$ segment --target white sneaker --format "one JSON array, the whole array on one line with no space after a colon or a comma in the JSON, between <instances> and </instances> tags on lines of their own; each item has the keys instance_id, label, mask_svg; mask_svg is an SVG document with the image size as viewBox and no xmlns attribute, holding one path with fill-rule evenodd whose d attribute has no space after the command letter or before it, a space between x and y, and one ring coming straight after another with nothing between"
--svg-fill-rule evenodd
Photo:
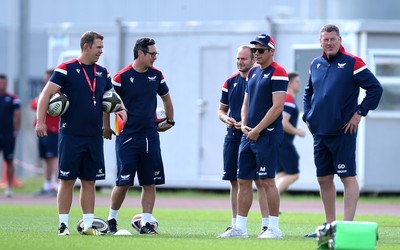
<instances>
[{"instance_id":1,"label":"white sneaker","mask_svg":"<svg viewBox=\"0 0 400 250\"><path fill-rule=\"evenodd\" d=\"M279 239L283 237L281 230L278 228L271 227L257 237L260 239Z\"/></svg>"},{"instance_id":2,"label":"white sneaker","mask_svg":"<svg viewBox=\"0 0 400 250\"><path fill-rule=\"evenodd\" d=\"M8 187L7 187L5 191L5 196L8 198L12 198L13 197L13 193L12 188Z\"/></svg>"},{"instance_id":3,"label":"white sneaker","mask_svg":"<svg viewBox=\"0 0 400 250\"><path fill-rule=\"evenodd\" d=\"M244 232L238 228L234 227L231 227L233 228L227 230L223 233L218 236L217 238L247 238L249 237L247 233L248 232Z\"/></svg>"}]
</instances>

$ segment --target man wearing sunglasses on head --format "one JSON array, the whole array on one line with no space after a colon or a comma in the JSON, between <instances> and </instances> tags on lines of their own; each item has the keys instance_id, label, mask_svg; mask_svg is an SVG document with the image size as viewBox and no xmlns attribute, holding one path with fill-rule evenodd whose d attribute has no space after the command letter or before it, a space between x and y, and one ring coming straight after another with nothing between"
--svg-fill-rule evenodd
<instances>
[{"instance_id":1,"label":"man wearing sunglasses on head","mask_svg":"<svg viewBox=\"0 0 400 250\"><path fill-rule=\"evenodd\" d=\"M273 38L265 34L260 34L250 43L255 45L252 51L259 66L252 68L247 77L247 85L241 112L242 127L243 136L240 145L238 163L238 182L239 186L238 199L238 213L235 225L219 237L224 238L232 237L241 238L247 238L247 221L248 213L252 204L252 179L259 179L267 194L267 200L270 214L269 219L268 229L257 237L259 238L276 239L282 238L282 233L279 227L279 211L280 199L279 192L275 183L275 175L276 169L279 164L278 154L280 145L283 139L282 115L288 83L288 76L286 70L274 61L275 45Z\"/></svg>"}]
</instances>

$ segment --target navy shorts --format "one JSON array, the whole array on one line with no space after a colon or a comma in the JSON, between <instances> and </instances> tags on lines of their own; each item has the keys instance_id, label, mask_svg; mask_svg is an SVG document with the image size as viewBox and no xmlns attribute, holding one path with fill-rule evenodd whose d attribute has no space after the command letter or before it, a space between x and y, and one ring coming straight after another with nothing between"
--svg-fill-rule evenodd
<instances>
[{"instance_id":1,"label":"navy shorts","mask_svg":"<svg viewBox=\"0 0 400 250\"><path fill-rule=\"evenodd\" d=\"M272 134L264 135L260 136L258 140L254 143L247 140L244 134L242 138L239 150L238 169L238 178L243 179L254 179L275 178L276 170L279 164L279 147L282 142L283 138L283 133L281 134Z\"/></svg>"},{"instance_id":2,"label":"navy shorts","mask_svg":"<svg viewBox=\"0 0 400 250\"><path fill-rule=\"evenodd\" d=\"M105 164L104 160L103 137L101 136L79 136L59 134L59 172L58 179L69 180L78 178L84 180L90 180L92 181L105 179Z\"/></svg>"},{"instance_id":3,"label":"navy shorts","mask_svg":"<svg viewBox=\"0 0 400 250\"><path fill-rule=\"evenodd\" d=\"M44 137L40 137L38 141L39 149L39 154L40 158L45 159L56 157L58 156L58 133L48 133L48 136Z\"/></svg>"},{"instance_id":4,"label":"navy shorts","mask_svg":"<svg viewBox=\"0 0 400 250\"><path fill-rule=\"evenodd\" d=\"M279 155L279 165L276 172L278 173L283 172L290 175L299 173L299 155L294 145L292 144L287 144L283 145L283 143L280 148Z\"/></svg>"},{"instance_id":5,"label":"navy shorts","mask_svg":"<svg viewBox=\"0 0 400 250\"><path fill-rule=\"evenodd\" d=\"M316 173L318 177L326 176L336 174L341 177L350 176L356 176L356 162L355 158L356 148L356 139L357 135L348 133L332 136L323 136L313 135L314 139L314 160L316 167Z\"/></svg>"},{"instance_id":6,"label":"navy shorts","mask_svg":"<svg viewBox=\"0 0 400 250\"><path fill-rule=\"evenodd\" d=\"M12 161L14 158L15 143L15 139L16 139L13 133L13 132L5 134L0 134L0 151L3 151L3 156L4 160L8 161Z\"/></svg>"},{"instance_id":7,"label":"navy shorts","mask_svg":"<svg viewBox=\"0 0 400 250\"><path fill-rule=\"evenodd\" d=\"M238 157L239 151L240 141L226 141L224 142L223 153L223 157L224 171L222 179L232 181L237 180L238 162Z\"/></svg>"},{"instance_id":8,"label":"navy shorts","mask_svg":"<svg viewBox=\"0 0 400 250\"><path fill-rule=\"evenodd\" d=\"M118 167L116 184L117 186L128 185L133 186L136 172L138 176L139 185L159 185L165 183L164 169L161 154L160 142L158 134L156 136L147 138L134 138L127 136L117 136L116 143L117 167Z\"/></svg>"}]
</instances>

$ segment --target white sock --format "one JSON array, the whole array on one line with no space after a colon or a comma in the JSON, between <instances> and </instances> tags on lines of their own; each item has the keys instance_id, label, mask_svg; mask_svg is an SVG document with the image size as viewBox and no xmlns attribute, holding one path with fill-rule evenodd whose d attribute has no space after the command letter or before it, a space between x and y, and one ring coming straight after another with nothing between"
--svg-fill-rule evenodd
<instances>
[{"instance_id":1,"label":"white sock","mask_svg":"<svg viewBox=\"0 0 400 250\"><path fill-rule=\"evenodd\" d=\"M141 225L144 226L146 223L151 221L151 218L152 214L150 213L142 213Z\"/></svg>"},{"instance_id":2,"label":"white sock","mask_svg":"<svg viewBox=\"0 0 400 250\"><path fill-rule=\"evenodd\" d=\"M52 190L51 189L51 182L49 181L45 181L43 185L43 190L48 191Z\"/></svg>"},{"instance_id":3,"label":"white sock","mask_svg":"<svg viewBox=\"0 0 400 250\"><path fill-rule=\"evenodd\" d=\"M269 216L269 223L268 228L279 228L279 217L273 216Z\"/></svg>"},{"instance_id":4,"label":"white sock","mask_svg":"<svg viewBox=\"0 0 400 250\"><path fill-rule=\"evenodd\" d=\"M239 229L243 232L247 232L247 219L249 218L245 217L242 216L238 215L237 215L236 224L235 222L235 227Z\"/></svg>"},{"instance_id":5,"label":"white sock","mask_svg":"<svg viewBox=\"0 0 400 250\"><path fill-rule=\"evenodd\" d=\"M118 215L118 211L120 210L115 210L110 208L109 213L108 220L113 219L117 220Z\"/></svg>"},{"instance_id":6,"label":"white sock","mask_svg":"<svg viewBox=\"0 0 400 250\"><path fill-rule=\"evenodd\" d=\"M59 214L59 225L60 227L61 223L64 223L68 228L69 214Z\"/></svg>"},{"instance_id":7,"label":"white sock","mask_svg":"<svg viewBox=\"0 0 400 250\"><path fill-rule=\"evenodd\" d=\"M91 228L92 228L94 216L94 214L83 214L83 222L84 226L83 231L85 231Z\"/></svg>"},{"instance_id":8,"label":"white sock","mask_svg":"<svg viewBox=\"0 0 400 250\"><path fill-rule=\"evenodd\" d=\"M267 216L266 218L262 218L262 221L261 228L268 227L269 225L269 219Z\"/></svg>"},{"instance_id":9,"label":"white sock","mask_svg":"<svg viewBox=\"0 0 400 250\"><path fill-rule=\"evenodd\" d=\"M236 223L237 218L236 220L236 218L232 218L232 225L235 225Z\"/></svg>"},{"instance_id":10,"label":"white sock","mask_svg":"<svg viewBox=\"0 0 400 250\"><path fill-rule=\"evenodd\" d=\"M53 190L58 191L59 186L59 182L57 181L53 181L51 185L53 189Z\"/></svg>"}]
</instances>

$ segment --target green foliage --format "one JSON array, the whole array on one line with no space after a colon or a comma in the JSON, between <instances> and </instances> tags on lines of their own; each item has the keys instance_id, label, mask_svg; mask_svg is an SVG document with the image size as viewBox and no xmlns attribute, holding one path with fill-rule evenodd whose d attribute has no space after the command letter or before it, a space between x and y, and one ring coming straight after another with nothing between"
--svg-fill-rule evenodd
<instances>
[{"instance_id":1,"label":"green foliage","mask_svg":"<svg viewBox=\"0 0 400 250\"><path fill-rule=\"evenodd\" d=\"M194 250L201 249L255 249L288 249L305 250L316 249L316 239L303 238L304 234L314 231L323 219L323 214L297 213L283 213L280 218L280 226L284 234L284 238L280 240L261 240L256 238L260 229L260 213L252 210L249 215L248 227L249 239L218 239L215 237L226 228L230 221L230 210L168 209L156 209L154 215L160 223L159 228L160 236L145 236L137 234L130 224L131 219L134 214L133 209L127 208L120 209L118 224L120 229L126 229L134 234L130 236L82 236L76 230L76 224L82 216L79 206L73 206L70 215L70 236L57 236L57 229L58 219L56 206L26 206L0 205L0 249L23 249L36 250L55 249L59 250L66 249L157 249L167 250L188 249ZM400 216L370 216L358 215L357 220L362 221L373 221L379 224L379 234L378 249L400 249ZM108 207L96 207L96 215L106 219L108 213Z\"/></svg>"}]
</instances>

